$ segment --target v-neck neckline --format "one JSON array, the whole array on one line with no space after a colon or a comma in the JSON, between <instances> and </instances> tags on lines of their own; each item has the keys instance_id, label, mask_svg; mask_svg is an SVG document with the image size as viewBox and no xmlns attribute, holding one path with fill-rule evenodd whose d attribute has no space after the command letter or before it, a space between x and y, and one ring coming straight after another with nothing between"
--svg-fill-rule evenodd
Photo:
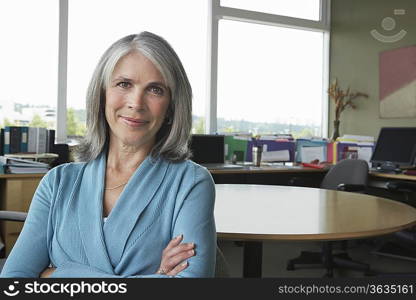
<instances>
[{"instance_id":1,"label":"v-neck neckline","mask_svg":"<svg viewBox=\"0 0 416 300\"><path fill-rule=\"evenodd\" d=\"M146 157L138 166L135 171L134 171L118 196L113 206L107 216L104 216L104 203L105 187L106 175L107 161L108 153L105 153L104 158L103 164L104 166L103 171L104 173L102 177L103 179L102 184L102 188L100 192L101 194L101 216L104 224L104 218L106 218L106 223L111 218L115 218L110 216L114 215L114 213L113 213L116 208L120 206L120 200L122 200L126 190L128 190L128 187L135 176L143 167L148 162L150 155L146 156Z\"/></svg>"}]
</instances>

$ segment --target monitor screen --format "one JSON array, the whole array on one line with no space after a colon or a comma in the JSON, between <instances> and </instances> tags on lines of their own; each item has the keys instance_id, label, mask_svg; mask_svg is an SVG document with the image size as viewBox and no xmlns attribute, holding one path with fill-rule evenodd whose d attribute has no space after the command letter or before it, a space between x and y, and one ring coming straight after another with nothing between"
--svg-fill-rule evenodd
<instances>
[{"instance_id":1,"label":"monitor screen","mask_svg":"<svg viewBox=\"0 0 416 300\"><path fill-rule=\"evenodd\" d=\"M416 152L416 127L402 127L398 128L381 128L374 152L370 161L374 164L382 164L388 162L401 167L404 166L413 166L415 162L414 163Z\"/></svg>"},{"instance_id":2,"label":"monitor screen","mask_svg":"<svg viewBox=\"0 0 416 300\"><path fill-rule=\"evenodd\" d=\"M200 164L213 163L217 163L221 164L224 163L224 135L213 135L197 134L193 134L191 140L190 147L192 154L191 159L195 162Z\"/></svg>"}]
</instances>

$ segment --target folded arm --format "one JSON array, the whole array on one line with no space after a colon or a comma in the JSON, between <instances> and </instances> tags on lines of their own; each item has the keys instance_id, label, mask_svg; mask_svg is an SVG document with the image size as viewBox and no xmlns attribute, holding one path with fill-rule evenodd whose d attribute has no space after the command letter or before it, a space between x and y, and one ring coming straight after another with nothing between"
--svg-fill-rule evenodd
<instances>
[{"instance_id":1,"label":"folded arm","mask_svg":"<svg viewBox=\"0 0 416 300\"><path fill-rule=\"evenodd\" d=\"M31 203L27 217L22 230L11 252L8 257L0 275L0 277L38 277L41 272L49 265L50 261L47 246L47 235L50 206L50 201L53 192L52 185L53 176L48 173L41 181L35 193Z\"/></svg>"}]
</instances>

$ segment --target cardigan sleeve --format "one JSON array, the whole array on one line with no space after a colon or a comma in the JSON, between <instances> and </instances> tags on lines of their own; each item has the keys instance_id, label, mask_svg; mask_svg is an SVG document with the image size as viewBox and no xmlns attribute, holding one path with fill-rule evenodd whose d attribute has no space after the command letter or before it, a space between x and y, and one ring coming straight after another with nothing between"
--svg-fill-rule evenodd
<instances>
[{"instance_id":1,"label":"cardigan sleeve","mask_svg":"<svg viewBox=\"0 0 416 300\"><path fill-rule=\"evenodd\" d=\"M177 277L213 277L215 272L216 249L217 245L216 230L214 216L215 190L215 186L212 178L210 174L206 169L196 165L195 170L194 182L186 196L185 196L174 223L173 236L177 236L183 234L184 237L183 242L194 242L196 255L188 259L188 267L177 275Z\"/></svg>"},{"instance_id":2,"label":"cardigan sleeve","mask_svg":"<svg viewBox=\"0 0 416 300\"><path fill-rule=\"evenodd\" d=\"M50 277L53 278L167 278L175 276L170 276L158 274L140 275L134 275L130 276L111 274L102 271L96 268L86 265L74 262L66 262L55 270Z\"/></svg>"},{"instance_id":3,"label":"cardigan sleeve","mask_svg":"<svg viewBox=\"0 0 416 300\"><path fill-rule=\"evenodd\" d=\"M47 235L50 206L53 190L53 181L55 172L52 168L42 179L34 195L30 206L29 211L22 230L13 248L8 257L0 275L0 277L39 277L39 275L50 263L47 245Z\"/></svg>"},{"instance_id":4,"label":"cardigan sleeve","mask_svg":"<svg viewBox=\"0 0 416 300\"><path fill-rule=\"evenodd\" d=\"M51 277L64 277L68 278L73 277L78 278L82 277L107 278L164 278L173 277L177 278L188 277L213 277L215 270L216 246L216 231L214 217L215 187L211 175L203 168L196 166L191 181L186 183L188 186L182 201L177 209L176 218L173 225L173 237L183 233L184 238L184 242L195 242L195 247L196 255L188 259L188 267L176 276L171 276L155 274L126 276L106 273L90 266L73 262L67 262L56 269Z\"/></svg>"}]
</instances>

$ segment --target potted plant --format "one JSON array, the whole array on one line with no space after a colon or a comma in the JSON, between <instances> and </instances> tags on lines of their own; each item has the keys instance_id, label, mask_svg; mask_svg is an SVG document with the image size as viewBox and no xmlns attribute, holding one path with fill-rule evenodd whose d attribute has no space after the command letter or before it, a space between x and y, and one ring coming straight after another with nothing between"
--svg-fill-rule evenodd
<instances>
[{"instance_id":1,"label":"potted plant","mask_svg":"<svg viewBox=\"0 0 416 300\"><path fill-rule=\"evenodd\" d=\"M368 98L368 94L360 92L351 92L349 86L346 91L341 89L338 84L338 80L335 78L328 89L328 93L330 97L334 102L335 106L335 118L333 123L334 127L333 134L331 140L334 141L340 136L339 130L340 118L341 114L349 105L352 109L356 109L356 105L352 102L356 99L362 97Z\"/></svg>"}]
</instances>

